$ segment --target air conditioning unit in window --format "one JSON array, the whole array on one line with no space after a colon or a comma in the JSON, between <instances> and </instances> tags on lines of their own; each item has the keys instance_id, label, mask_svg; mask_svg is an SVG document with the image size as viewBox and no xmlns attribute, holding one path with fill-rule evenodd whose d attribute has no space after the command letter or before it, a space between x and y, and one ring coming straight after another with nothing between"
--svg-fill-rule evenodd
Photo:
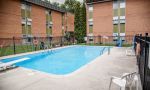
<instances>
[{"instance_id":1,"label":"air conditioning unit in window","mask_svg":"<svg viewBox=\"0 0 150 90\"><path fill-rule=\"evenodd\" d=\"M32 20L33 19L27 18L27 21L31 22Z\"/></svg>"},{"instance_id":2,"label":"air conditioning unit in window","mask_svg":"<svg viewBox=\"0 0 150 90\"><path fill-rule=\"evenodd\" d=\"M53 23L51 22L46 22L46 25L53 25Z\"/></svg>"},{"instance_id":3,"label":"air conditioning unit in window","mask_svg":"<svg viewBox=\"0 0 150 90\"><path fill-rule=\"evenodd\" d=\"M62 28L63 29L65 29L63 25Z\"/></svg>"},{"instance_id":4,"label":"air conditioning unit in window","mask_svg":"<svg viewBox=\"0 0 150 90\"><path fill-rule=\"evenodd\" d=\"M27 22L27 25L32 25L32 23L31 22Z\"/></svg>"},{"instance_id":5,"label":"air conditioning unit in window","mask_svg":"<svg viewBox=\"0 0 150 90\"><path fill-rule=\"evenodd\" d=\"M86 36L94 36L93 33L90 33Z\"/></svg>"},{"instance_id":6,"label":"air conditioning unit in window","mask_svg":"<svg viewBox=\"0 0 150 90\"><path fill-rule=\"evenodd\" d=\"M53 25L53 22L49 22L50 25Z\"/></svg>"},{"instance_id":7,"label":"air conditioning unit in window","mask_svg":"<svg viewBox=\"0 0 150 90\"><path fill-rule=\"evenodd\" d=\"M24 19L23 17L21 23L24 24L26 23L25 17Z\"/></svg>"},{"instance_id":8,"label":"air conditioning unit in window","mask_svg":"<svg viewBox=\"0 0 150 90\"><path fill-rule=\"evenodd\" d=\"M93 19L90 19L87 21L92 22L93 22Z\"/></svg>"}]
</instances>

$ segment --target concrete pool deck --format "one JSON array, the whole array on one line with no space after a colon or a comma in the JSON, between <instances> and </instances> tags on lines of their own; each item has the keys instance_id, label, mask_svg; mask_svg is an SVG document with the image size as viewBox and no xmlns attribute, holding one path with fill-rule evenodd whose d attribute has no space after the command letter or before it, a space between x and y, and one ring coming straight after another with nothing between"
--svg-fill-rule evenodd
<instances>
[{"instance_id":1,"label":"concrete pool deck","mask_svg":"<svg viewBox=\"0 0 150 90\"><path fill-rule=\"evenodd\" d=\"M110 54L109 56L106 51L106 53L105 53L101 56L97 58L88 64L82 67L76 71L68 75L53 75L37 71L33 71L29 69L27 69L20 67L10 70L5 71L0 73L0 90L108 90L109 85L111 76L116 76L120 77L123 73L127 73L137 71L136 60L135 56L126 56L125 53L126 48L119 48L115 47L111 49ZM112 86L112 90L119 90L119 88L113 84Z\"/></svg>"}]
</instances>

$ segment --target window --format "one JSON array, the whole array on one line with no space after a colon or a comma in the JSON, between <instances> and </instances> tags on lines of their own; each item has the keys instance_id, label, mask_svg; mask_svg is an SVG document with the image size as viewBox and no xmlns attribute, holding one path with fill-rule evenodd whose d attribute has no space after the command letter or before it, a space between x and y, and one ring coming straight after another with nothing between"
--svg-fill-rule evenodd
<instances>
[{"instance_id":1,"label":"window","mask_svg":"<svg viewBox=\"0 0 150 90\"><path fill-rule=\"evenodd\" d=\"M118 2L119 1L115 0L113 2L113 9L118 9Z\"/></svg>"},{"instance_id":2,"label":"window","mask_svg":"<svg viewBox=\"0 0 150 90\"><path fill-rule=\"evenodd\" d=\"M119 5L118 0L114 0L113 2L113 6L114 16L118 16L120 13L120 16L125 16L125 0L120 0L120 7L117 6L119 6L118 3ZM120 12L119 13L119 11L120 11Z\"/></svg>"},{"instance_id":3,"label":"window","mask_svg":"<svg viewBox=\"0 0 150 90\"><path fill-rule=\"evenodd\" d=\"M89 11L93 11L93 6L89 6Z\"/></svg>"},{"instance_id":4,"label":"window","mask_svg":"<svg viewBox=\"0 0 150 90\"><path fill-rule=\"evenodd\" d=\"M120 16L125 16L125 8L120 8Z\"/></svg>"},{"instance_id":5,"label":"window","mask_svg":"<svg viewBox=\"0 0 150 90\"><path fill-rule=\"evenodd\" d=\"M89 5L89 19L92 19L93 17L93 5Z\"/></svg>"},{"instance_id":6,"label":"window","mask_svg":"<svg viewBox=\"0 0 150 90\"><path fill-rule=\"evenodd\" d=\"M21 4L21 13L22 19L24 23L22 23L22 34L31 35L31 21L33 21L29 18L31 18L31 6L27 4Z\"/></svg>"},{"instance_id":7,"label":"window","mask_svg":"<svg viewBox=\"0 0 150 90\"><path fill-rule=\"evenodd\" d=\"M29 35L31 35L31 25L27 25L27 30Z\"/></svg>"},{"instance_id":8,"label":"window","mask_svg":"<svg viewBox=\"0 0 150 90\"><path fill-rule=\"evenodd\" d=\"M50 10L46 10L46 21L51 22L52 20L51 11Z\"/></svg>"},{"instance_id":9,"label":"window","mask_svg":"<svg viewBox=\"0 0 150 90\"><path fill-rule=\"evenodd\" d=\"M114 14L113 19L113 25L114 23L113 28L113 32L115 33L119 33L119 29L120 31L120 33L125 33L125 0L114 0L113 3L113 16ZM120 22L120 28L118 28L118 22ZM120 21L118 21L118 19L120 16ZM120 6L119 4L120 2Z\"/></svg>"},{"instance_id":10,"label":"window","mask_svg":"<svg viewBox=\"0 0 150 90\"><path fill-rule=\"evenodd\" d=\"M26 10L27 18L31 18L31 6L30 5L26 5Z\"/></svg>"},{"instance_id":11,"label":"window","mask_svg":"<svg viewBox=\"0 0 150 90\"><path fill-rule=\"evenodd\" d=\"M93 25L90 25L89 28L89 33L92 33L93 31Z\"/></svg>"},{"instance_id":12,"label":"window","mask_svg":"<svg viewBox=\"0 0 150 90\"><path fill-rule=\"evenodd\" d=\"M125 8L120 8L119 12L120 10L120 16L125 16ZM119 9L114 9L113 12L114 12L114 16L118 16L119 15L118 10Z\"/></svg>"},{"instance_id":13,"label":"window","mask_svg":"<svg viewBox=\"0 0 150 90\"><path fill-rule=\"evenodd\" d=\"M114 9L113 12L114 10L114 16L118 16L118 9Z\"/></svg>"},{"instance_id":14,"label":"window","mask_svg":"<svg viewBox=\"0 0 150 90\"><path fill-rule=\"evenodd\" d=\"M113 27L113 31L114 33L118 33L118 24L114 24Z\"/></svg>"},{"instance_id":15,"label":"window","mask_svg":"<svg viewBox=\"0 0 150 90\"><path fill-rule=\"evenodd\" d=\"M120 8L125 8L125 0L120 0Z\"/></svg>"},{"instance_id":16,"label":"window","mask_svg":"<svg viewBox=\"0 0 150 90\"><path fill-rule=\"evenodd\" d=\"M51 10L46 10L46 34L48 35L52 35L52 15L50 14L52 14ZM62 16L62 18L63 18L63 17Z\"/></svg>"},{"instance_id":17,"label":"window","mask_svg":"<svg viewBox=\"0 0 150 90\"><path fill-rule=\"evenodd\" d=\"M48 27L47 25L46 31L47 35L52 35L52 27Z\"/></svg>"},{"instance_id":18,"label":"window","mask_svg":"<svg viewBox=\"0 0 150 90\"><path fill-rule=\"evenodd\" d=\"M23 18L28 17L26 18L31 18L31 6L27 4L21 4L21 15Z\"/></svg>"},{"instance_id":19,"label":"window","mask_svg":"<svg viewBox=\"0 0 150 90\"><path fill-rule=\"evenodd\" d=\"M27 18L31 18L31 12L27 10L26 12L26 16Z\"/></svg>"},{"instance_id":20,"label":"window","mask_svg":"<svg viewBox=\"0 0 150 90\"><path fill-rule=\"evenodd\" d=\"M93 17L93 12L89 12L89 19L92 19Z\"/></svg>"},{"instance_id":21,"label":"window","mask_svg":"<svg viewBox=\"0 0 150 90\"><path fill-rule=\"evenodd\" d=\"M125 24L120 24L120 33L125 33Z\"/></svg>"},{"instance_id":22,"label":"window","mask_svg":"<svg viewBox=\"0 0 150 90\"><path fill-rule=\"evenodd\" d=\"M22 18L25 18L25 10L23 9L21 9L21 14Z\"/></svg>"},{"instance_id":23,"label":"window","mask_svg":"<svg viewBox=\"0 0 150 90\"><path fill-rule=\"evenodd\" d=\"M25 9L26 7L26 5L25 4L21 4L21 9Z\"/></svg>"},{"instance_id":24,"label":"window","mask_svg":"<svg viewBox=\"0 0 150 90\"><path fill-rule=\"evenodd\" d=\"M25 24L22 24L22 34L26 34L26 31Z\"/></svg>"}]
</instances>

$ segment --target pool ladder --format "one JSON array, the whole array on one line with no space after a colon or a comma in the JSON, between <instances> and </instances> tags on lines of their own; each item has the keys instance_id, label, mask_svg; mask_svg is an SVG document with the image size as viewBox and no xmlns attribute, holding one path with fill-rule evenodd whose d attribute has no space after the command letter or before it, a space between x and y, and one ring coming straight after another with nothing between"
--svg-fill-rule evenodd
<instances>
[{"instance_id":1,"label":"pool ladder","mask_svg":"<svg viewBox=\"0 0 150 90\"><path fill-rule=\"evenodd\" d=\"M100 55L102 55L104 53L105 47L100 51Z\"/></svg>"},{"instance_id":2,"label":"pool ladder","mask_svg":"<svg viewBox=\"0 0 150 90\"><path fill-rule=\"evenodd\" d=\"M48 49L47 53L48 51L48 54L53 54L53 50L52 49Z\"/></svg>"},{"instance_id":3,"label":"pool ladder","mask_svg":"<svg viewBox=\"0 0 150 90\"><path fill-rule=\"evenodd\" d=\"M105 47L100 51L100 55L102 55L103 54L105 49L106 49L106 47ZM108 51L108 56L110 53L110 47L107 48L107 49Z\"/></svg>"}]
</instances>

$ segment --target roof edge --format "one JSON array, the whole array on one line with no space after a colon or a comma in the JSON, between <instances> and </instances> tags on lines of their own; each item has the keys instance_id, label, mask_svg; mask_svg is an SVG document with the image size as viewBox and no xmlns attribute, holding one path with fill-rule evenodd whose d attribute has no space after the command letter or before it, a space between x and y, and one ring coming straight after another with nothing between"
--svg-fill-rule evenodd
<instances>
[{"instance_id":1,"label":"roof edge","mask_svg":"<svg viewBox=\"0 0 150 90\"><path fill-rule=\"evenodd\" d=\"M114 0L97 0L99 1L95 1L88 3L85 4L90 5L100 3L109 2Z\"/></svg>"},{"instance_id":2,"label":"roof edge","mask_svg":"<svg viewBox=\"0 0 150 90\"><path fill-rule=\"evenodd\" d=\"M62 9L62 8L55 6L47 2L39 0L21 0L21 1L30 3L44 7L50 9L63 13L67 12L65 11L67 10Z\"/></svg>"}]
</instances>

